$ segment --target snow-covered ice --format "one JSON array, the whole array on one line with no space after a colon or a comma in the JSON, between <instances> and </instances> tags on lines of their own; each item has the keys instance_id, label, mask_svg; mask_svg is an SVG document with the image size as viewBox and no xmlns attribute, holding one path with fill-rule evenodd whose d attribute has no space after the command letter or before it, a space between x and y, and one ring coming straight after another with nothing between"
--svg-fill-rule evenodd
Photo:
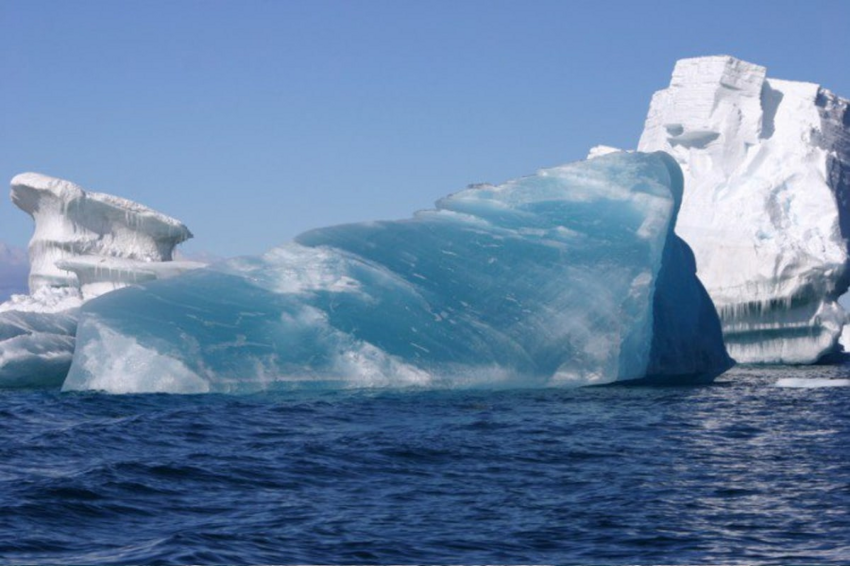
<instances>
[{"instance_id":1,"label":"snow-covered ice","mask_svg":"<svg viewBox=\"0 0 850 566\"><path fill-rule=\"evenodd\" d=\"M406 220L345 225L311 231L261 257L238 258L175 278L116 291L83 305L74 362L63 389L129 392L231 392L295 386L365 386L584 385L645 378L676 383L707 382L732 365L722 343L719 321L708 296L696 277L692 251L672 231L683 188L680 169L668 155L660 154L618 154L546 170L498 186L480 185L439 200L436 210L423 211Z\"/></svg>"},{"instance_id":2,"label":"snow-covered ice","mask_svg":"<svg viewBox=\"0 0 850 566\"><path fill-rule=\"evenodd\" d=\"M61 386L71 362L79 307L87 300L102 294L134 283L172 276L203 265L197 262L171 261L175 246L192 235L180 222L137 203L107 194L87 192L71 182L34 173L25 173L12 179L11 200L34 219L35 227L29 246L29 294L14 294L0 306L0 387Z\"/></svg>"},{"instance_id":3,"label":"snow-covered ice","mask_svg":"<svg viewBox=\"0 0 850 566\"><path fill-rule=\"evenodd\" d=\"M678 60L669 87L654 94L638 151L666 151L682 166L686 187L676 230L695 252L699 276L717 306L729 352L739 362L774 363L811 363L834 350L844 323L844 311L836 301L850 283L848 244L850 229L850 117L848 101L815 84L767 78L765 68L726 56Z\"/></svg>"}]
</instances>

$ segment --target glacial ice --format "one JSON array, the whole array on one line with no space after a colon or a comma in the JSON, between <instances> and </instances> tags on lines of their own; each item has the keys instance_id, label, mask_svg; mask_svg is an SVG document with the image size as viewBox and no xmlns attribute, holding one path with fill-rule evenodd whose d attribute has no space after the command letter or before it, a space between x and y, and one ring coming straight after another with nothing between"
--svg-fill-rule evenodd
<instances>
[{"instance_id":1,"label":"glacial ice","mask_svg":"<svg viewBox=\"0 0 850 566\"><path fill-rule=\"evenodd\" d=\"M729 353L740 363L812 363L835 349L846 315L837 300L850 284L848 241L850 231L850 121L848 101L815 84L766 78L766 68L726 56L679 60L669 87L654 94L638 151L666 151L682 166L686 190L675 231L690 245L696 256L699 276L717 307Z\"/></svg>"},{"instance_id":2,"label":"glacial ice","mask_svg":"<svg viewBox=\"0 0 850 566\"><path fill-rule=\"evenodd\" d=\"M498 186L479 185L441 199L434 210L421 211L408 220L371 222L312 230L260 257L233 259L168 280L154 281L104 295L82 306L75 356L63 390L102 390L112 392L245 392L277 387L492 386L588 385L640 379L678 383L709 381L732 364L722 343L719 321L709 297L697 279L693 254L672 230L681 197L681 170L668 155L660 154L619 154L545 170Z\"/></svg>"},{"instance_id":3,"label":"glacial ice","mask_svg":"<svg viewBox=\"0 0 850 566\"><path fill-rule=\"evenodd\" d=\"M175 245L192 236L187 228L178 221L134 202L110 195L88 192L70 182L34 173L25 173L12 179L11 197L13 202L34 218L35 228L29 247L30 268L29 277L30 295L14 294L0 306L0 387L61 386L72 361L79 308L86 300L131 284L175 275L205 264L186 261L171 261Z\"/></svg>"}]
</instances>

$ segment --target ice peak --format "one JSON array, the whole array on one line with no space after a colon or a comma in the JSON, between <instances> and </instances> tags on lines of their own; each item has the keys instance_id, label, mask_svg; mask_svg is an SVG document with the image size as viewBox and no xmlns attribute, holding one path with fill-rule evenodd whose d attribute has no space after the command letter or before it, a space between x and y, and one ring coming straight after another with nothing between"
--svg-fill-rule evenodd
<instances>
[{"instance_id":1,"label":"ice peak","mask_svg":"<svg viewBox=\"0 0 850 566\"><path fill-rule=\"evenodd\" d=\"M671 81L671 87L697 82L702 83L717 83L729 89L758 94L766 75L766 67L747 62L728 55L711 56L690 58L678 60L675 65Z\"/></svg>"}]
</instances>

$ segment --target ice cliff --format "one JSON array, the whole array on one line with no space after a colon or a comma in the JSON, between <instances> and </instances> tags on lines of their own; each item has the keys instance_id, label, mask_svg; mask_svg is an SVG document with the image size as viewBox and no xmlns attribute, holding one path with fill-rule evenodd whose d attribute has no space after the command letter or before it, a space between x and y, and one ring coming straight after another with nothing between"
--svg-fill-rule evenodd
<instances>
[{"instance_id":1,"label":"ice cliff","mask_svg":"<svg viewBox=\"0 0 850 566\"><path fill-rule=\"evenodd\" d=\"M726 56L681 59L675 66L669 87L654 94L638 151L665 151L674 157L684 171L685 189L676 231L690 245L696 256L699 276L717 307L729 353L739 362L776 363L809 363L834 350L844 323L844 312L836 300L848 289L848 238L850 231L850 115L848 101L815 84L767 78L765 68Z\"/></svg>"},{"instance_id":2,"label":"ice cliff","mask_svg":"<svg viewBox=\"0 0 850 566\"><path fill-rule=\"evenodd\" d=\"M156 281L105 295L84 305L72 367L63 389L117 392L242 392L278 387L368 386L581 385L643 379L680 383L708 381L732 365L722 343L718 317L696 274L692 251L672 232L683 188L680 169L670 157L660 153L610 156L551 169L497 186L477 186L439 200L436 210L421 211L411 219L339 226L311 231L261 257L239 258L164 281Z\"/></svg>"},{"instance_id":3,"label":"ice cliff","mask_svg":"<svg viewBox=\"0 0 850 566\"><path fill-rule=\"evenodd\" d=\"M26 251L19 248L10 247L0 241L0 302L7 300L12 294L21 294L26 293L28 272L28 263Z\"/></svg>"},{"instance_id":4,"label":"ice cliff","mask_svg":"<svg viewBox=\"0 0 850 566\"><path fill-rule=\"evenodd\" d=\"M136 203L113 195L89 192L70 182L34 173L25 173L12 179L11 200L34 219L35 227L29 246L29 295L14 295L0 306L0 387L49 385L60 386L70 366L73 351L78 309L86 300L128 285L173 275L202 265L195 262L171 262L175 246L192 235L181 222Z\"/></svg>"}]
</instances>

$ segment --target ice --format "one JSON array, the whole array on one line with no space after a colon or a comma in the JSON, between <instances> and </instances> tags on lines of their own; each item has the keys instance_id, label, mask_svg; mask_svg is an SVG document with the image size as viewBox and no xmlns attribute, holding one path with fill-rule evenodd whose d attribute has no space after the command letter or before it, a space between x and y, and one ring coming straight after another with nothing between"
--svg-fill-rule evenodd
<instances>
[{"instance_id":1,"label":"ice","mask_svg":"<svg viewBox=\"0 0 850 566\"><path fill-rule=\"evenodd\" d=\"M835 349L846 317L837 300L848 288L848 237L850 233L850 115L847 101L814 84L766 78L766 68L725 56L682 59L675 66L670 86L654 94L638 151L666 151L682 166L686 190L675 231L691 246L697 258L698 274L718 308L729 353L740 363L812 363Z\"/></svg>"},{"instance_id":2,"label":"ice","mask_svg":"<svg viewBox=\"0 0 850 566\"><path fill-rule=\"evenodd\" d=\"M165 262L171 260L174 247L192 236L187 227L178 221L142 205L116 196L86 191L77 185L68 181L35 173L25 173L13 177L11 195L13 203L33 217L35 228L29 246L30 273L29 284L31 293L41 287L78 286L75 274L60 268L56 262L81 256L100 256L148 262Z\"/></svg>"},{"instance_id":3,"label":"ice","mask_svg":"<svg viewBox=\"0 0 850 566\"><path fill-rule=\"evenodd\" d=\"M623 151L620 149L615 147L604 145L598 145L591 148L588 154L587 159L592 159L613 153Z\"/></svg>"},{"instance_id":4,"label":"ice","mask_svg":"<svg viewBox=\"0 0 850 566\"><path fill-rule=\"evenodd\" d=\"M88 192L71 182L28 172L12 179L11 200L34 218L35 228L29 247L31 268L29 274L30 294L14 294L0 306L0 387L24 387L61 386L70 366L74 348L79 307L88 299L134 283L172 276L205 265L197 262L171 260L176 245L192 235L187 228L178 221L131 201L110 195Z\"/></svg>"},{"instance_id":5,"label":"ice","mask_svg":"<svg viewBox=\"0 0 850 566\"><path fill-rule=\"evenodd\" d=\"M0 312L0 387L6 388L17 387L58 387L62 385L71 363L74 346L74 338L77 322L77 309L72 308L64 311L49 313L7 310Z\"/></svg>"},{"instance_id":6,"label":"ice","mask_svg":"<svg viewBox=\"0 0 850 566\"><path fill-rule=\"evenodd\" d=\"M79 256L57 261L57 266L61 269L76 275L78 285L84 299L90 299L123 287L148 281L176 276L186 271L205 266L205 263L187 260L150 262L121 258L98 256Z\"/></svg>"},{"instance_id":7,"label":"ice","mask_svg":"<svg viewBox=\"0 0 850 566\"><path fill-rule=\"evenodd\" d=\"M395 387L588 385L640 379L678 383L708 382L732 364L722 344L719 321L707 294L696 278L692 252L671 230L681 198L681 172L671 157L661 154L617 154L546 170L499 186L480 185L441 199L435 210L421 211L408 220L360 223L310 231L260 257L239 258L163 281L156 281L106 294L83 306L74 361L63 389L126 392L245 392L281 387Z\"/></svg>"},{"instance_id":8,"label":"ice","mask_svg":"<svg viewBox=\"0 0 850 566\"><path fill-rule=\"evenodd\" d=\"M14 294L21 294L26 293L28 272L28 262L25 250L9 246L4 243L0 242L0 301L4 301Z\"/></svg>"},{"instance_id":9,"label":"ice","mask_svg":"<svg viewBox=\"0 0 850 566\"><path fill-rule=\"evenodd\" d=\"M814 388L837 387L845 387L850 386L850 379L813 378L784 378L777 380L775 387L792 388Z\"/></svg>"},{"instance_id":10,"label":"ice","mask_svg":"<svg viewBox=\"0 0 850 566\"><path fill-rule=\"evenodd\" d=\"M839 343L842 347L845 352L850 352L850 324L848 324L848 320L845 318L844 328L843 326L842 332L839 338Z\"/></svg>"}]
</instances>

